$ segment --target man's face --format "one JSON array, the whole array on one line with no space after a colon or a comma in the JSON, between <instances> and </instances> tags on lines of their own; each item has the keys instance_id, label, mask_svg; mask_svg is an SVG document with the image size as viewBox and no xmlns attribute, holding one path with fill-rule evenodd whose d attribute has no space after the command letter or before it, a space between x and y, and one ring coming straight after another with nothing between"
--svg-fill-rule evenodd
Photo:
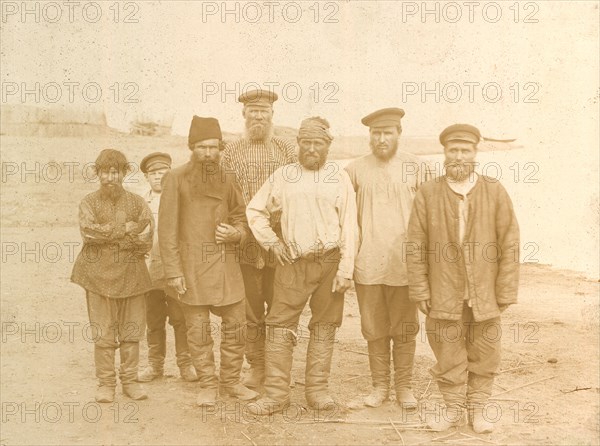
<instances>
[{"instance_id":1,"label":"man's face","mask_svg":"<svg viewBox=\"0 0 600 446\"><path fill-rule=\"evenodd\" d=\"M370 147L374 155L378 158L385 161L394 156L398 149L398 141L400 134L398 127L392 126L387 126L385 127L374 127L370 128Z\"/></svg>"},{"instance_id":2,"label":"man's face","mask_svg":"<svg viewBox=\"0 0 600 446\"><path fill-rule=\"evenodd\" d=\"M476 163L474 162L477 152L475 144L465 141L450 141L446 143L444 150L446 173L449 178L456 181L461 181L465 179L474 171Z\"/></svg>"},{"instance_id":3,"label":"man's face","mask_svg":"<svg viewBox=\"0 0 600 446\"><path fill-rule=\"evenodd\" d=\"M273 110L271 106L248 104L243 108L243 114L248 135L253 140L264 140L270 133L272 125Z\"/></svg>"},{"instance_id":4,"label":"man's face","mask_svg":"<svg viewBox=\"0 0 600 446\"><path fill-rule=\"evenodd\" d=\"M299 149L299 163L306 168L312 170L317 170L322 167L325 162L326 162L330 143L324 139L318 138L304 138L302 139L298 139Z\"/></svg>"},{"instance_id":5,"label":"man's face","mask_svg":"<svg viewBox=\"0 0 600 446\"><path fill-rule=\"evenodd\" d=\"M204 164L214 164L219 162L220 156L220 139L208 139L206 140L198 141L192 146L193 158L194 162Z\"/></svg>"},{"instance_id":6,"label":"man's face","mask_svg":"<svg viewBox=\"0 0 600 446\"><path fill-rule=\"evenodd\" d=\"M165 167L161 167L148 171L145 176L153 192L159 193L162 191L161 180L165 173L169 171L169 168Z\"/></svg>"},{"instance_id":7,"label":"man's face","mask_svg":"<svg viewBox=\"0 0 600 446\"><path fill-rule=\"evenodd\" d=\"M101 169L97 171L100 182L100 188L101 192L110 198L115 199L123 190L122 184L124 180L125 174L123 171L119 171L116 167L106 167Z\"/></svg>"}]
</instances>

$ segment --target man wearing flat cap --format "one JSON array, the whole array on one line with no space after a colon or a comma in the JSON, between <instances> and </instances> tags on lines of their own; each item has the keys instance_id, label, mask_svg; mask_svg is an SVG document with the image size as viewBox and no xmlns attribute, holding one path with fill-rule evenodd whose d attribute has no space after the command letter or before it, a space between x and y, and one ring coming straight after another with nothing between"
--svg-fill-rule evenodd
<instances>
[{"instance_id":1,"label":"man wearing flat cap","mask_svg":"<svg viewBox=\"0 0 600 446\"><path fill-rule=\"evenodd\" d=\"M416 195L409 226L407 256L409 276L410 298L426 316L426 330L429 343L437 359L437 364L430 370L447 405L425 420L433 430L441 431L464 424L464 410L466 405L474 431L480 434L493 431L492 418L487 416L487 404L500 363L501 332L500 315L510 305L516 303L519 277L519 229L511 201L505 189L496 179L483 176L475 172L477 145L481 138L479 130L472 125L456 124L445 129L440 135L440 142L444 147L446 175L423 184Z\"/></svg>"},{"instance_id":2,"label":"man wearing flat cap","mask_svg":"<svg viewBox=\"0 0 600 446\"><path fill-rule=\"evenodd\" d=\"M178 301L165 293L166 283L160 253L158 240L156 236L147 262L153 288L146 296L146 316L147 326L146 335L148 347L148 366L138 374L138 382L149 382L156 378L163 376L166 351L166 333L165 326L167 319L174 330L176 357L181 376L185 381L196 381L197 377L191 361L187 340L185 320ZM169 153L155 152L144 157L140 164L140 168L150 186L150 190L143 196L153 213L155 221L158 221L158 212L162 188L161 181L166 172L170 170L172 161Z\"/></svg>"},{"instance_id":3,"label":"man wearing flat cap","mask_svg":"<svg viewBox=\"0 0 600 446\"><path fill-rule=\"evenodd\" d=\"M217 119L194 116L191 123L188 141L191 157L189 162L167 173L163 179L163 189L159 212L159 241L168 293L179 299L187 327L187 338L193 364L198 375L200 388L196 403L201 406L212 406L216 404L218 388L221 395L249 401L259 395L241 384L240 375L243 359L246 321L244 287L239 264L240 244L249 232L245 215L245 206L234 176L221 169L219 165L220 154L223 147L220 127ZM221 318L220 369L218 380L216 376L210 316L211 312Z\"/></svg>"},{"instance_id":4,"label":"man wearing flat cap","mask_svg":"<svg viewBox=\"0 0 600 446\"><path fill-rule=\"evenodd\" d=\"M400 108L387 108L373 112L361 120L369 129L371 153L351 162L346 168L357 195L358 219L360 235L360 242L354 270L354 279L361 317L361 331L368 344L369 360L373 386L373 391L363 400L367 407L378 407L388 399L390 391L390 355L393 359L396 402L405 408L415 408L417 404L412 392L411 382L417 334L419 325L416 305L408 299L408 273L403 251L407 238L407 228L414 196L424 177L417 156L398 150L399 140L402 131L401 120L405 113Z\"/></svg>"},{"instance_id":5,"label":"man wearing flat cap","mask_svg":"<svg viewBox=\"0 0 600 446\"><path fill-rule=\"evenodd\" d=\"M265 415L284 410L290 403L290 388L293 348L296 343L298 324L302 312L310 297L311 318L308 326L310 332L305 371L305 395L309 406L321 410L334 409L334 402L327 390L336 331L341 324L343 315L344 293L350 286L354 262L356 227L356 210L355 195L347 173L332 162L326 162L332 138L329 131L329 124L324 118L314 117L303 120L298 134L299 162L278 168L263 185L248 205L247 212L250 227L256 239L276 261L273 301L266 319L265 372L265 395L255 403L248 405L248 411L258 415ZM281 213L281 236L274 230L271 215Z\"/></svg>"},{"instance_id":6,"label":"man wearing flat cap","mask_svg":"<svg viewBox=\"0 0 600 446\"><path fill-rule=\"evenodd\" d=\"M242 94L237 100L244 105L242 113L245 120L246 133L243 138L226 145L222 158L223 165L228 169L233 170L241 187L244 201L247 205L263 184L277 168L297 161L295 144L273 135L273 103L279 98L275 93L267 90L253 90ZM250 388L258 388L264 380L264 356L265 316L272 300L274 267L254 238L250 235L243 245L241 267L246 293L248 329L246 343L246 358L250 366L250 372L245 382ZM279 215L273 215L273 222L277 224Z\"/></svg>"}]
</instances>

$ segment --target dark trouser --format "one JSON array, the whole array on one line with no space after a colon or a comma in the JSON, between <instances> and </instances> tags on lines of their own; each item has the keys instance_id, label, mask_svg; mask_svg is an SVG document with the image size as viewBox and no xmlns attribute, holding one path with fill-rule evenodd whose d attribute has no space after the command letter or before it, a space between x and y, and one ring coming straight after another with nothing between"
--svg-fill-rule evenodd
<instances>
[{"instance_id":1,"label":"dark trouser","mask_svg":"<svg viewBox=\"0 0 600 446\"><path fill-rule=\"evenodd\" d=\"M87 291L86 295L88 312L91 329L91 335L95 345L95 359L96 373L100 384L112 387L116 386L116 380L114 368L114 352L116 348L121 348L121 362L120 379L123 384L133 383L136 379L139 356L139 343L145 327L145 298L143 294L125 298L109 298Z\"/></svg>"},{"instance_id":2,"label":"dark trouser","mask_svg":"<svg viewBox=\"0 0 600 446\"><path fill-rule=\"evenodd\" d=\"M201 388L216 388L218 383L214 358L212 334L216 327L210 322L210 311L222 318L220 352L221 356L220 371L220 384L226 386L238 384L243 361L246 319L244 300L238 302L230 305L222 306L187 305L182 303L181 306L187 326L187 336L192 362L197 372Z\"/></svg>"},{"instance_id":3,"label":"dark trouser","mask_svg":"<svg viewBox=\"0 0 600 446\"><path fill-rule=\"evenodd\" d=\"M191 365L191 359L187 342L187 328L185 322L185 318L178 301L172 297L168 296L162 289L156 289L149 292L146 296L146 309L147 329L146 333L148 346L148 360L150 365L157 371L163 371L166 352L166 329L165 325L168 317L168 322L174 328L175 346L177 365L181 368Z\"/></svg>"},{"instance_id":4,"label":"dark trouser","mask_svg":"<svg viewBox=\"0 0 600 446\"><path fill-rule=\"evenodd\" d=\"M370 364L374 387L389 388L390 340L393 340L394 380L396 389L411 387L412 371L416 346L416 339L419 329L418 311L415 303L411 302L408 297L408 286L367 285L355 284L361 319L361 331L369 346Z\"/></svg>"},{"instance_id":5,"label":"dark trouser","mask_svg":"<svg viewBox=\"0 0 600 446\"><path fill-rule=\"evenodd\" d=\"M502 334L499 317L480 322L474 322L472 310L465 302L461 319L456 321L437 319L426 317L426 330L429 343L437 359L437 364L431 369L431 373L437 381L441 392L447 404L465 404L465 383L467 387L467 399L470 404L481 404L486 403L492 392L494 378L500 365L501 355L501 338Z\"/></svg>"},{"instance_id":6,"label":"dark trouser","mask_svg":"<svg viewBox=\"0 0 600 446\"><path fill-rule=\"evenodd\" d=\"M273 294L273 282L275 273L275 269L266 266L262 269L258 269L250 265L240 264L242 274L245 288L246 300L246 316L247 322L246 345L246 357L249 364L260 369L264 368L265 317L271 306Z\"/></svg>"}]
</instances>

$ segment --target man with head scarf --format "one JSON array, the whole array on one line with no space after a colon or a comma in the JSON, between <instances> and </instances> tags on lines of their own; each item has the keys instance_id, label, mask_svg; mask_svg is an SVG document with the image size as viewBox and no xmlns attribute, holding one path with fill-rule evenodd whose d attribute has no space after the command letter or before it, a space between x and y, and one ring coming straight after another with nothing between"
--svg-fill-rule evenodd
<instances>
[{"instance_id":1,"label":"man with head scarf","mask_svg":"<svg viewBox=\"0 0 600 446\"><path fill-rule=\"evenodd\" d=\"M120 378L124 394L135 400L147 399L146 391L136 382L139 357L139 341L145 329L145 293L151 289L151 282L145 262L145 254L151 250L154 223L151 211L142 197L123 189L123 183L130 167L124 154L114 149L105 149L99 154L94 166L100 181L100 189L84 197L79 206L79 225L84 244L74 264L71 281L85 288L90 324L94 330L93 336L96 373L99 383L95 398L97 402L108 403L113 401L116 387L115 360L115 349L120 348Z\"/></svg>"},{"instance_id":2,"label":"man with head scarf","mask_svg":"<svg viewBox=\"0 0 600 446\"><path fill-rule=\"evenodd\" d=\"M354 190L346 172L335 163L326 161L332 139L327 121L319 116L303 120L298 134L299 162L277 169L249 203L247 213L250 226L257 240L276 261L273 302L266 319L267 332L265 351L265 396L248 407L250 413L265 415L284 410L290 403L290 386L293 348L296 342L299 318L309 298L312 316L308 326L310 333L305 374L305 394L308 404L315 409L333 409L335 403L327 391L336 329L341 325L343 314L344 294L350 285L353 271L356 228L356 207ZM271 215L281 213L281 237L273 230Z\"/></svg>"},{"instance_id":3,"label":"man with head scarf","mask_svg":"<svg viewBox=\"0 0 600 446\"><path fill-rule=\"evenodd\" d=\"M189 162L168 172L163 179L163 189L159 212L159 243L167 285L167 292L180 301L186 324L189 349L201 388L196 403L201 406L215 406L218 388L221 396L231 396L243 400L254 399L258 394L240 383L240 374L243 361L246 322L244 285L239 265L240 244L249 233L245 213L245 206L238 186L233 175L226 172L219 167L220 154L223 147L220 127L217 119L194 116L191 123L188 144L192 154ZM221 317L220 378L216 377L210 312Z\"/></svg>"},{"instance_id":4,"label":"man with head scarf","mask_svg":"<svg viewBox=\"0 0 600 446\"><path fill-rule=\"evenodd\" d=\"M222 164L228 169L233 170L241 187L244 201L246 206L262 185L277 168L297 161L296 150L293 144L280 137L274 136L273 123L273 103L279 98L274 92L266 90L251 90L239 96L238 101L243 104L242 114L245 120L246 133L243 138L227 144L222 156ZM241 267L246 293L246 310L248 323L246 345L246 358L250 366L250 373L245 382L250 388L258 388L264 380L264 363L265 317L271 304L273 289L274 266L251 235L244 243L242 251ZM278 232L278 215L274 214L272 218L274 226Z\"/></svg>"},{"instance_id":5,"label":"man with head scarf","mask_svg":"<svg viewBox=\"0 0 600 446\"><path fill-rule=\"evenodd\" d=\"M441 431L464 424L464 407L468 408L469 419L476 433L492 432L494 426L487 414L487 405L500 364L501 334L500 315L508 306L517 302L519 275L519 228L510 198L502 185L495 179L480 175L475 172L477 149L481 136L477 127L465 124L455 124L445 129L440 135L440 142L444 147L446 175L423 184L416 195L409 225L407 252L410 298L427 317L425 326L429 343L438 361L431 371L447 406L429 415L426 420L432 430Z\"/></svg>"},{"instance_id":6,"label":"man with head scarf","mask_svg":"<svg viewBox=\"0 0 600 446\"><path fill-rule=\"evenodd\" d=\"M401 120L405 113L400 108L386 108L374 112L362 119L362 123L369 127L371 153L348 164L346 168L357 194L358 219L360 238L354 273L355 286L361 317L362 333L368 344L369 363L373 385L373 392L365 398L364 404L369 407L378 407L388 399L390 390L390 355L393 359L396 402L404 408L416 408L417 404L411 389L411 382L417 335L419 329L418 312L415 304L409 300L407 267L404 255L408 224L414 196L423 177L417 156L398 150L400 136L402 131Z\"/></svg>"}]
</instances>

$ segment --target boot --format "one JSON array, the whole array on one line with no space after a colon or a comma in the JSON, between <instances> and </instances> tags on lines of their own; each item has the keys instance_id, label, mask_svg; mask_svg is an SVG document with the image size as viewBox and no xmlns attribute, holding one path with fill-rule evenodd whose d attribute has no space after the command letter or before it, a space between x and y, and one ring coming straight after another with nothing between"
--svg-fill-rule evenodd
<instances>
[{"instance_id":1,"label":"boot","mask_svg":"<svg viewBox=\"0 0 600 446\"><path fill-rule=\"evenodd\" d=\"M308 404L311 408L323 410L333 409L335 403L332 397L328 393L328 380L330 373L331 363L334 346L336 326L332 324L316 324L310 331L310 338L307 351L307 355L305 375L305 394Z\"/></svg>"},{"instance_id":2,"label":"boot","mask_svg":"<svg viewBox=\"0 0 600 446\"><path fill-rule=\"evenodd\" d=\"M217 389L213 387L208 388L201 388L197 398L196 402L198 406L207 407L213 407L216 405L217 395Z\"/></svg>"},{"instance_id":3,"label":"boot","mask_svg":"<svg viewBox=\"0 0 600 446\"><path fill-rule=\"evenodd\" d=\"M242 400L252 400L260 395L256 392L249 389L240 382L240 376L243 360L245 344L245 326L238 323L232 324L226 323L222 323L221 328L221 339L220 350L221 354L220 375L220 391L222 395L230 396Z\"/></svg>"},{"instance_id":4,"label":"boot","mask_svg":"<svg viewBox=\"0 0 600 446\"><path fill-rule=\"evenodd\" d=\"M464 405L458 404L447 404L444 406L437 404L435 412L426 414L426 423L431 430L438 432L442 432L454 427L464 426L466 422L466 418L464 412Z\"/></svg>"},{"instance_id":5,"label":"boot","mask_svg":"<svg viewBox=\"0 0 600 446\"><path fill-rule=\"evenodd\" d=\"M100 347L97 345L94 346L94 354L96 373L99 383L95 396L95 400L100 403L110 403L114 401L116 382L115 363L114 365L115 355L115 351L114 347Z\"/></svg>"},{"instance_id":6,"label":"boot","mask_svg":"<svg viewBox=\"0 0 600 446\"><path fill-rule=\"evenodd\" d=\"M138 373L137 380L139 382L149 382L164 375L164 371L155 369L152 365L148 365L142 372Z\"/></svg>"},{"instance_id":7,"label":"boot","mask_svg":"<svg viewBox=\"0 0 600 446\"><path fill-rule=\"evenodd\" d=\"M180 366L180 374L181 378L187 382L194 382L198 381L199 377L197 375L196 371L192 365L190 364L191 365L184 366Z\"/></svg>"},{"instance_id":8,"label":"boot","mask_svg":"<svg viewBox=\"0 0 600 446\"><path fill-rule=\"evenodd\" d=\"M142 386L136 382L137 376L137 371L139 359L139 342L121 342L119 350L120 350L121 365L120 368L120 378L124 394L134 400L142 400L148 397Z\"/></svg>"},{"instance_id":9,"label":"boot","mask_svg":"<svg viewBox=\"0 0 600 446\"><path fill-rule=\"evenodd\" d=\"M364 404L368 407L378 407L389 398L390 378L390 338L386 337L373 341L368 341L369 364L372 378L373 390L364 400Z\"/></svg>"},{"instance_id":10,"label":"boot","mask_svg":"<svg viewBox=\"0 0 600 446\"><path fill-rule=\"evenodd\" d=\"M485 404L478 403L480 404L469 404L468 409L469 421L473 428L474 432L480 434L487 433L491 433L494 429L494 424L486 415Z\"/></svg>"},{"instance_id":11,"label":"boot","mask_svg":"<svg viewBox=\"0 0 600 446\"><path fill-rule=\"evenodd\" d=\"M290 384L293 355L293 348L296 342L296 334L290 330L286 328L271 326L267 326L266 332L265 353L265 395L257 401L248 405L249 412L255 415L270 415L283 410L290 405Z\"/></svg>"},{"instance_id":12,"label":"boot","mask_svg":"<svg viewBox=\"0 0 600 446\"><path fill-rule=\"evenodd\" d=\"M394 369L394 382L396 393L396 401L403 409L415 409L417 406L417 401L413 394L411 386L412 373L416 346L416 341L402 342L402 336L393 337L393 352L392 350Z\"/></svg>"},{"instance_id":13,"label":"boot","mask_svg":"<svg viewBox=\"0 0 600 446\"><path fill-rule=\"evenodd\" d=\"M264 383L265 373L264 359L265 337L265 328L254 324L248 324L246 334L246 359L250 366L250 371L244 382L245 385L250 388L255 389L259 388Z\"/></svg>"},{"instance_id":14,"label":"boot","mask_svg":"<svg viewBox=\"0 0 600 446\"><path fill-rule=\"evenodd\" d=\"M196 372L193 367L187 337L187 328L184 320L179 323L173 325L175 345L176 361L180 371L181 377L185 380L189 382L197 380Z\"/></svg>"},{"instance_id":15,"label":"boot","mask_svg":"<svg viewBox=\"0 0 600 446\"><path fill-rule=\"evenodd\" d=\"M486 377L469 372L467 384L467 403L469 420L473 427L473 430L477 433L489 433L493 431L494 427L494 423L486 415L486 405L492 393L494 377Z\"/></svg>"}]
</instances>

